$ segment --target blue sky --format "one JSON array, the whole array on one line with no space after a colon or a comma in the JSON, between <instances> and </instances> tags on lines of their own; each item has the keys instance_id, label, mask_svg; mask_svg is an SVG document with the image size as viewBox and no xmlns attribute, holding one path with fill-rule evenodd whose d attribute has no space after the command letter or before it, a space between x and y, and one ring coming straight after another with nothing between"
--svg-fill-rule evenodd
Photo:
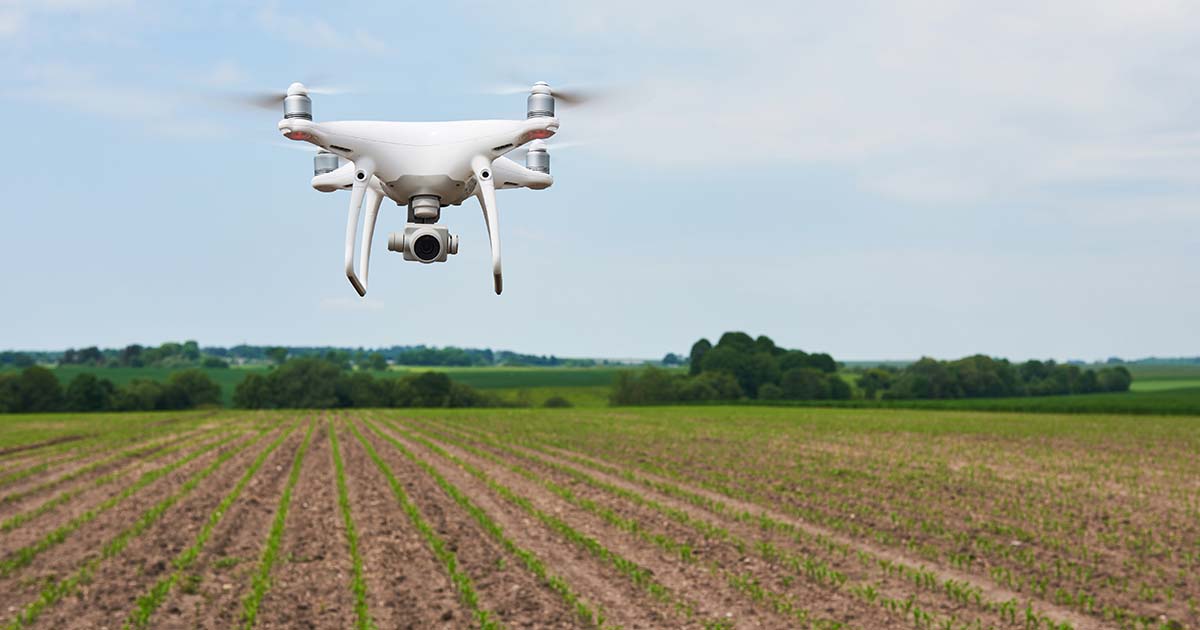
<instances>
[{"instance_id":1,"label":"blue sky","mask_svg":"<svg viewBox=\"0 0 1200 630\"><path fill-rule=\"evenodd\" d=\"M465 345L574 356L643 357L687 349L696 338L736 328L844 359L952 357L978 352L1015 358L1200 355L1200 65L1200 7L1187 2L945 2L757 3L360 3L351 11L335 3L151 3L94 0L0 1L0 110L8 124L0 164L7 181L0 223L0 348L46 349L194 338L205 344ZM559 141L580 143L552 154L556 184L549 190L499 193L505 276L504 296L493 295L481 212L472 201L442 217L462 241L461 253L443 265L418 266L386 251L387 232L403 229L404 210L386 203L377 228L369 298L359 299L340 271L347 193L322 194L310 189L311 154L281 147L274 113L229 107L227 95L253 89L282 89L295 80L332 83L355 93L313 98L316 119L431 120L524 117L524 97L484 94L493 85L537 81L606 87L609 98L592 108L563 111Z\"/></svg>"}]
</instances>

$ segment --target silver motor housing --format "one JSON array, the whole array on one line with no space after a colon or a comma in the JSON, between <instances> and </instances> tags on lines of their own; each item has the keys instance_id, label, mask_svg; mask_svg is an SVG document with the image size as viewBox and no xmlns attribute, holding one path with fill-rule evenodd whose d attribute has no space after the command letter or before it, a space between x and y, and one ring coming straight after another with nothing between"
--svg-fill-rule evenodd
<instances>
[{"instance_id":1,"label":"silver motor housing","mask_svg":"<svg viewBox=\"0 0 1200 630\"><path fill-rule=\"evenodd\" d=\"M405 260L420 262L427 264L435 262L445 262L449 255L454 255L458 253L459 236L450 234L446 226L435 224L408 223L402 233L394 233L389 234L388 250L403 253Z\"/></svg>"}]
</instances>

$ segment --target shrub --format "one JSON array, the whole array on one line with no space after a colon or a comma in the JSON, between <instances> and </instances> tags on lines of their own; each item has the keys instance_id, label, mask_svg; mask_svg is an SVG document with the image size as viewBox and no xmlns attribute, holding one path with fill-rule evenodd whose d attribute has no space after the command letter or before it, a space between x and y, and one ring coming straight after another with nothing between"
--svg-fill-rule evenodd
<instances>
[{"instance_id":1,"label":"shrub","mask_svg":"<svg viewBox=\"0 0 1200 630\"><path fill-rule=\"evenodd\" d=\"M551 408L568 408L573 407L572 403L564 397L559 395L553 395L545 400L542 407Z\"/></svg>"}]
</instances>

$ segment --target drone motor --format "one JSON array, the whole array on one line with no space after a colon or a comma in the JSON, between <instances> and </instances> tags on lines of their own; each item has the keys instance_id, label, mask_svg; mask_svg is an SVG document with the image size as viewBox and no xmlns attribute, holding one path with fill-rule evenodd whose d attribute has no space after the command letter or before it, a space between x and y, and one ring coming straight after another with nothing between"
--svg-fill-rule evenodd
<instances>
[{"instance_id":1,"label":"drone motor","mask_svg":"<svg viewBox=\"0 0 1200 630\"><path fill-rule=\"evenodd\" d=\"M555 114L555 100L549 85L545 82L537 82L532 88L529 96L527 100L527 118L546 117L553 117Z\"/></svg>"},{"instance_id":2,"label":"drone motor","mask_svg":"<svg viewBox=\"0 0 1200 630\"><path fill-rule=\"evenodd\" d=\"M325 150L320 150L314 157L314 177L336 170L339 166L339 157Z\"/></svg>"},{"instance_id":3,"label":"drone motor","mask_svg":"<svg viewBox=\"0 0 1200 630\"><path fill-rule=\"evenodd\" d=\"M530 170L546 174L550 174L550 157L546 147L546 143L540 140L535 140L530 143L528 151L525 158L526 167Z\"/></svg>"},{"instance_id":4,"label":"drone motor","mask_svg":"<svg viewBox=\"0 0 1200 630\"><path fill-rule=\"evenodd\" d=\"M312 121L312 104L306 89L302 84L297 82L290 85L283 100L284 108L284 119L290 119L297 118Z\"/></svg>"}]
</instances>

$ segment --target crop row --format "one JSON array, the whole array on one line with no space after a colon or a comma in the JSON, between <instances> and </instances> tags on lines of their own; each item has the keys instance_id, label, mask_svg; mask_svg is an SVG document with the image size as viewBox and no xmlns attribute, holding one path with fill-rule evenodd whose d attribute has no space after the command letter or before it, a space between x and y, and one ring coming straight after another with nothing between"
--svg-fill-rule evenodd
<instances>
[{"instance_id":1,"label":"crop row","mask_svg":"<svg viewBox=\"0 0 1200 630\"><path fill-rule=\"evenodd\" d=\"M851 546L767 515L735 510L717 500L690 492L672 484L636 475L631 472L562 453L549 453L539 446L527 444L528 451L518 450L498 439L493 434L457 426L453 430L508 454L556 471L613 496L650 509L696 531L708 540L719 540L731 545L741 553L754 553L767 562L784 568L823 587L846 591L860 598L890 609L891 598L882 593L878 579L847 582L847 574L835 567L851 554ZM950 578L942 578L931 571L880 558L865 550L855 549L854 553L865 567L905 584L934 593L943 593L954 602L949 609L968 604L982 612L1009 618L1018 605L1015 600L995 601L983 596L978 587ZM734 535L726 528L623 488L599 480L579 469L559 463L546 457L566 458L578 466L593 468L604 474L634 483L690 504L720 517L755 526L763 535L750 540ZM942 618L923 610L912 601L905 606L904 616L916 622L919 627L964 625L955 614ZM823 553L792 553L772 543L767 534L773 532L782 533L796 543ZM1036 627L1069 627L1069 623L1055 624L1045 614L1037 613L1034 618ZM517 471L532 478L533 473Z\"/></svg>"},{"instance_id":2,"label":"crop row","mask_svg":"<svg viewBox=\"0 0 1200 630\"><path fill-rule=\"evenodd\" d=\"M769 564L784 568L796 576L830 590L838 590L846 583L847 575L835 569L826 560L807 553L796 554L778 547L764 537L749 541L712 522L689 515L686 511L668 507L642 495L599 480L579 470L534 457L482 435L473 433L472 437L512 456L535 462L610 495L651 510L695 531L708 541L724 543L735 549L738 555L754 553ZM491 461L542 485L565 500L599 516L611 525L632 534L687 562L695 562L691 545L675 541L668 535L651 532L647 522L617 515L614 511L551 481L547 477L478 449L460 440L454 440L456 445L473 454ZM766 602L777 612L823 626L831 626L837 623L832 620L813 618L809 611L793 603L785 593L772 590L750 574L727 571L710 561L709 571L721 574L733 588L756 602ZM942 618L910 604L903 617L917 621L917 627L971 627L952 617ZM887 596L871 601L887 608ZM784 578L784 587L792 585L792 578ZM844 592L856 594L853 583Z\"/></svg>"},{"instance_id":3,"label":"crop row","mask_svg":"<svg viewBox=\"0 0 1200 630\"><path fill-rule=\"evenodd\" d=\"M102 487L124 477L132 472L131 468L122 468L102 475L92 480L87 484L76 488L65 490L35 507L11 516L0 523L0 532L6 532L13 531L31 520L67 503L87 490ZM144 465L168 456L188 447L206 437L211 432L204 432L200 434L190 436L171 445L160 449L136 461Z\"/></svg>"},{"instance_id":4,"label":"crop row","mask_svg":"<svg viewBox=\"0 0 1200 630\"><path fill-rule=\"evenodd\" d=\"M310 422L309 428L301 445L294 456L285 487L279 499L274 515L271 528L263 545L263 550L248 593L242 600L242 613L241 617L244 630L251 630L256 623L261 603L271 585L270 575L278 556L286 521L290 508L293 492L300 475L304 459L309 448L315 423Z\"/></svg>"},{"instance_id":5,"label":"crop row","mask_svg":"<svg viewBox=\"0 0 1200 630\"><path fill-rule=\"evenodd\" d=\"M351 423L350 428L354 435L388 482L393 494L412 524L423 537L433 554L441 563L463 602L470 610L482 630L495 630L501 627L491 612L481 607L473 581L470 576L459 568L460 564L456 553L435 531L429 524L419 509L411 500L389 466L380 457L372 445L361 433L356 425Z\"/></svg>"},{"instance_id":6,"label":"crop row","mask_svg":"<svg viewBox=\"0 0 1200 630\"><path fill-rule=\"evenodd\" d=\"M234 440L239 434L234 433L203 447L184 457L171 463L144 473L130 485L117 494L72 519L63 525L53 530L34 543L18 549L0 562L0 577L6 577L16 570L30 564L37 555L61 543L80 527L116 506L150 484L203 455Z\"/></svg>"},{"instance_id":7,"label":"crop row","mask_svg":"<svg viewBox=\"0 0 1200 630\"><path fill-rule=\"evenodd\" d=\"M200 552L227 511L238 498L272 452L290 436L299 425L294 425L284 431L260 453L243 474L237 483L210 514L191 545L178 554L172 563L175 570L158 581L136 600L136 608L129 617L128 624L138 628L144 628L148 626L151 617L164 601L174 585L178 583L185 572L199 556Z\"/></svg>"},{"instance_id":8,"label":"crop row","mask_svg":"<svg viewBox=\"0 0 1200 630\"><path fill-rule=\"evenodd\" d=\"M590 626L603 626L605 616L598 610L594 610L568 582L560 576L549 573L543 561L533 552L520 546L511 539L497 522L435 468L420 458L393 437L383 432L371 420L364 420L367 427L376 435L387 442L410 461L417 465L433 478L436 484L476 521L480 527L509 553L518 558L526 569L542 583L558 594L583 622Z\"/></svg>"},{"instance_id":9,"label":"crop row","mask_svg":"<svg viewBox=\"0 0 1200 630\"><path fill-rule=\"evenodd\" d=\"M767 503L802 519L855 538L903 548L908 553L939 562L944 557L940 553L926 554L932 547L909 534L892 535L873 521L871 507L864 498L854 502L840 502L835 488L827 484L814 484L788 471L759 464L762 460L799 461L809 476L820 475L845 480L848 487L872 487L877 482L864 480L863 474L878 476L877 465L847 467L844 461L825 459L823 473L817 465L773 454L756 458L754 467L725 457L729 454L741 452L735 443L720 443L700 453L678 449L672 453L650 446L658 437L632 441L628 436L605 437L588 446L587 451L598 454L610 449L621 460L660 476L698 484L710 491L759 504ZM1028 592L1044 600L1074 607L1082 612L1123 622L1138 623L1138 617L1123 606L1104 603L1102 597L1083 588L1054 583L1054 576L1081 572L1080 566L1060 561L1027 567L1025 563L1008 567L1010 572L1020 567L1025 579L1015 582L1002 571L1006 565L982 561L987 556L974 549L971 554L949 555L950 563L960 569L973 572L1006 588ZM926 517L924 537L950 531L946 544L958 549L965 541L984 546L989 537L985 530L966 539L956 531L962 527L937 526ZM993 544L999 556L1029 559L1028 545ZM903 479L913 486L922 478L920 471L909 469L895 483ZM561 445L568 441L561 436L539 432L539 439ZM1183 579L1179 573L1168 572L1157 579L1173 581ZM870 500L880 503L887 502L875 492ZM751 478L751 483L736 482L739 477ZM816 509L815 504L828 503L823 510ZM1151 621L1151 616L1142 616L1141 622ZM930 512L936 511L930 497ZM897 489L894 494L904 495L904 491ZM999 532L1016 533L1010 528ZM1165 591L1169 603L1171 591ZM716 453L723 449L730 453Z\"/></svg>"},{"instance_id":10,"label":"crop row","mask_svg":"<svg viewBox=\"0 0 1200 630\"><path fill-rule=\"evenodd\" d=\"M145 511L128 527L122 530L102 547L100 554L85 561L69 576L51 581L45 585L33 602L27 605L4 627L8 630L15 630L26 627L37 619L45 609L76 591L80 585L89 582L96 570L103 562L120 554L134 538L140 535L157 522L164 513L232 458L263 439L271 427L263 427L252 438L219 454L212 463L192 475L172 493Z\"/></svg>"},{"instance_id":11,"label":"crop row","mask_svg":"<svg viewBox=\"0 0 1200 630\"><path fill-rule=\"evenodd\" d=\"M678 613L691 620L696 615L696 605L674 592L654 578L649 570L615 552L594 538L580 532L562 519L537 508L533 503L479 468L461 459L420 435L413 433L386 419L387 426L407 440L418 443L449 462L457 466L483 483L504 500L515 506L596 559L613 567L638 587L655 599L670 606Z\"/></svg>"}]
</instances>

